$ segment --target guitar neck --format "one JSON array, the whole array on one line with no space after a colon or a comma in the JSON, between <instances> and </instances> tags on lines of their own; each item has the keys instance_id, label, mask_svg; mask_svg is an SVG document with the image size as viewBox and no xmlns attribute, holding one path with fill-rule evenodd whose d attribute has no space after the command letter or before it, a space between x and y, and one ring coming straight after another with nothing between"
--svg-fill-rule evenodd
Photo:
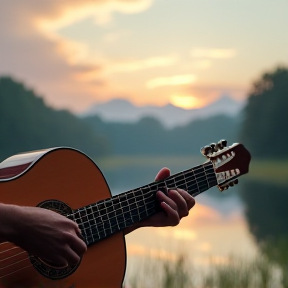
<instances>
[{"instance_id":1,"label":"guitar neck","mask_svg":"<svg viewBox=\"0 0 288 288\"><path fill-rule=\"evenodd\" d=\"M71 214L67 216L77 223L87 244L90 245L128 227L134 223L138 222L158 212L160 208L156 196L156 192L160 190L165 193L168 189L175 188L180 188L185 190L194 197L212 187L217 185L217 181L212 162L210 161L203 164L171 176L162 181L154 182L136 189L125 192L108 199L82 207L76 210Z\"/></svg>"}]
</instances>

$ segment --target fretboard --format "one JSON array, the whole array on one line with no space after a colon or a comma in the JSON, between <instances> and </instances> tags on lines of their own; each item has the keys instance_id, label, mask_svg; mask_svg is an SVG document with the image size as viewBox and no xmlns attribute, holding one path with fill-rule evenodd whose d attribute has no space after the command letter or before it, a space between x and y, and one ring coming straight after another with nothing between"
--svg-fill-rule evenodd
<instances>
[{"instance_id":1,"label":"fretboard","mask_svg":"<svg viewBox=\"0 0 288 288\"><path fill-rule=\"evenodd\" d=\"M217 181L212 162L206 162L205 164L197 166L193 168L173 175L162 181L154 182L136 189L128 191L99 202L91 204L76 210L68 217L77 222L87 245L90 245L115 233L128 227L134 223L143 220L159 211L160 207L155 195L157 191L162 190L165 194L169 189L180 188L185 190L194 197L214 186L217 185Z\"/></svg>"}]
</instances>

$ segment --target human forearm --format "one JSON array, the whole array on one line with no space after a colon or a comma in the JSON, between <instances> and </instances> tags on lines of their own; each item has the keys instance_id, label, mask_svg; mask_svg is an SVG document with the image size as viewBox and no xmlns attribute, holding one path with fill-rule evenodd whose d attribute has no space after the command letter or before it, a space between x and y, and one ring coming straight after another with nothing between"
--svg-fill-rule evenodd
<instances>
[{"instance_id":1,"label":"human forearm","mask_svg":"<svg viewBox=\"0 0 288 288\"><path fill-rule=\"evenodd\" d=\"M17 206L13 205L9 205L0 203L0 242L9 241L11 241L15 233L14 226L15 221L19 220L19 213L17 209Z\"/></svg>"},{"instance_id":2,"label":"human forearm","mask_svg":"<svg viewBox=\"0 0 288 288\"><path fill-rule=\"evenodd\" d=\"M27 207L21 206L0 204L0 242L8 241L13 243L30 253L44 259L49 262L64 266L68 263L74 264L78 262L87 248L85 243L80 238L80 231L76 223L59 214L49 210L36 207Z\"/></svg>"}]
</instances>

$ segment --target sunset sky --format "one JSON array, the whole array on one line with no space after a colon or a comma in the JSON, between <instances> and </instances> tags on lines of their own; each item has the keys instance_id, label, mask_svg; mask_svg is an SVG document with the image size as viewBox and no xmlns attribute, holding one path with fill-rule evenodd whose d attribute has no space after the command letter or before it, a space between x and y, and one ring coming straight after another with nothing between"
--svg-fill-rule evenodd
<instances>
[{"instance_id":1,"label":"sunset sky","mask_svg":"<svg viewBox=\"0 0 288 288\"><path fill-rule=\"evenodd\" d=\"M127 99L137 105L164 105L169 103L186 108L203 106L225 93L237 99L244 99L252 83L265 71L270 70L280 64L288 65L288 2L284 0L120 0L85 0L81 1L71 0L56 1L20 0L6 1L0 0L0 75L9 75L23 82L45 98L46 103L58 108L66 108L80 113L94 103L107 101L114 98Z\"/></svg>"}]
</instances>

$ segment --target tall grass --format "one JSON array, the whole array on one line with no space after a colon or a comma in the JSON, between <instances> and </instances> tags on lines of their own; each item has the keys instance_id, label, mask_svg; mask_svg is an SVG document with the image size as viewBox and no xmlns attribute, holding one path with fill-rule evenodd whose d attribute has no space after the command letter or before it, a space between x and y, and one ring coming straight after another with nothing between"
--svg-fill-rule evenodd
<instances>
[{"instance_id":1,"label":"tall grass","mask_svg":"<svg viewBox=\"0 0 288 288\"><path fill-rule=\"evenodd\" d=\"M245 260L235 257L231 257L227 263L223 264L215 264L212 260L207 269L197 269L187 261L183 255L179 255L178 259L172 262L154 259L149 260L149 266L145 266L138 270L143 272L134 275L133 279L127 287L136 288L146 288L150 287L157 288L287 288L282 282L283 276L287 271L282 271L280 267L270 262L263 256L259 256L253 260ZM148 273L147 268L152 266L155 268Z\"/></svg>"}]
</instances>

